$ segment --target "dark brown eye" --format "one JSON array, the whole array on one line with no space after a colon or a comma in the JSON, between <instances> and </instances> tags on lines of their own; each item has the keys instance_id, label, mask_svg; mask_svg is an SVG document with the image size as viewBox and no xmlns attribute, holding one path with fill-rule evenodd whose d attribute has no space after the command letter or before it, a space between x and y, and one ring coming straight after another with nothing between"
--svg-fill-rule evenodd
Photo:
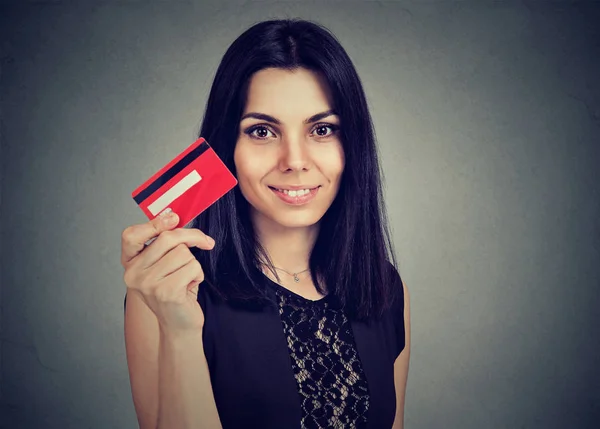
<instances>
[{"instance_id":1,"label":"dark brown eye","mask_svg":"<svg viewBox=\"0 0 600 429\"><path fill-rule=\"evenodd\" d=\"M328 134L327 133L327 128L329 127L324 126L320 126L322 127L317 128L317 134L322 135Z\"/></svg>"},{"instance_id":2,"label":"dark brown eye","mask_svg":"<svg viewBox=\"0 0 600 429\"><path fill-rule=\"evenodd\" d=\"M327 137L332 134L339 128L337 125L329 124L319 124L315 129L316 134L320 137ZM327 129L331 129L331 132L327 133Z\"/></svg>"},{"instance_id":3,"label":"dark brown eye","mask_svg":"<svg viewBox=\"0 0 600 429\"><path fill-rule=\"evenodd\" d=\"M271 133L271 131L267 128L263 126L255 126L246 130L245 133L251 137L257 139L265 139L269 137L269 133Z\"/></svg>"},{"instance_id":4,"label":"dark brown eye","mask_svg":"<svg viewBox=\"0 0 600 429\"><path fill-rule=\"evenodd\" d=\"M254 130L257 132L257 136L260 137L266 137L267 135L267 130L264 128L258 128Z\"/></svg>"}]
</instances>

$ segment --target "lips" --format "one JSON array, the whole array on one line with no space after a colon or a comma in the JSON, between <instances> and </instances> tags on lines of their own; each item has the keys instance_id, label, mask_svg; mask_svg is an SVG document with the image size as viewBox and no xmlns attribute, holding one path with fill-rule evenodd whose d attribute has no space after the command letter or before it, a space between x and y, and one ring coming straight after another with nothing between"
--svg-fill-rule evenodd
<instances>
[{"instance_id":1,"label":"lips","mask_svg":"<svg viewBox=\"0 0 600 429\"><path fill-rule=\"evenodd\" d=\"M313 199L319 190L320 186L312 187L301 187L303 186L293 187L297 189L288 189L291 187L284 188L280 188L269 186L273 193L277 196L284 202L291 205L302 205L307 203Z\"/></svg>"}]
</instances>

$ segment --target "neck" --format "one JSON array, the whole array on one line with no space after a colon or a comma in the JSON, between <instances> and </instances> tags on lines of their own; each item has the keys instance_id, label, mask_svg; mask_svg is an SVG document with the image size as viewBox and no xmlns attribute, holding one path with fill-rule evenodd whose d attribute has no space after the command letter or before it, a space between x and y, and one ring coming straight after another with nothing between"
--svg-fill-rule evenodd
<instances>
[{"instance_id":1,"label":"neck","mask_svg":"<svg viewBox=\"0 0 600 429\"><path fill-rule=\"evenodd\" d=\"M305 270L309 267L309 261L310 253L316 240L318 232L318 224L304 227L285 227L261 216L255 216L253 224L256 232L257 238L269 256L274 266L292 273L299 272Z\"/></svg>"}]
</instances>

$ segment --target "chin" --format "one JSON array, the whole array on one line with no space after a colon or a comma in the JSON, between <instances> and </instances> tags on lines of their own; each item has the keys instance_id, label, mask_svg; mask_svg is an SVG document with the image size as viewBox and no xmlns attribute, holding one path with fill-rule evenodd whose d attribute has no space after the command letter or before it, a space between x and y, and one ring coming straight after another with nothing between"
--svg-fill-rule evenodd
<instances>
[{"instance_id":1,"label":"chin","mask_svg":"<svg viewBox=\"0 0 600 429\"><path fill-rule=\"evenodd\" d=\"M318 223L322 216L306 215L299 215L295 216L292 215L288 216L280 216L270 219L279 225L286 228L300 228L315 227Z\"/></svg>"},{"instance_id":2,"label":"chin","mask_svg":"<svg viewBox=\"0 0 600 429\"><path fill-rule=\"evenodd\" d=\"M260 211L253 208L254 216L255 220L263 224L275 224L272 226L276 226L286 228L302 228L313 227L318 224L324 213L308 210L296 213L284 211L279 211L275 213L270 211Z\"/></svg>"}]
</instances>

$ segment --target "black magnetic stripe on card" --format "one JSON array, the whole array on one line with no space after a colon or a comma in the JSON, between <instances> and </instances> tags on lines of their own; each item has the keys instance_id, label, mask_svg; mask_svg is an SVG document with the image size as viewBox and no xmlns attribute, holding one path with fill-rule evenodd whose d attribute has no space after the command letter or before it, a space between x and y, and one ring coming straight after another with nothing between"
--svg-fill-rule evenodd
<instances>
[{"instance_id":1,"label":"black magnetic stripe on card","mask_svg":"<svg viewBox=\"0 0 600 429\"><path fill-rule=\"evenodd\" d=\"M167 182L201 155L210 148L207 142L205 141L186 155L169 169L134 197L134 201L139 205L147 198L155 192Z\"/></svg>"}]
</instances>

